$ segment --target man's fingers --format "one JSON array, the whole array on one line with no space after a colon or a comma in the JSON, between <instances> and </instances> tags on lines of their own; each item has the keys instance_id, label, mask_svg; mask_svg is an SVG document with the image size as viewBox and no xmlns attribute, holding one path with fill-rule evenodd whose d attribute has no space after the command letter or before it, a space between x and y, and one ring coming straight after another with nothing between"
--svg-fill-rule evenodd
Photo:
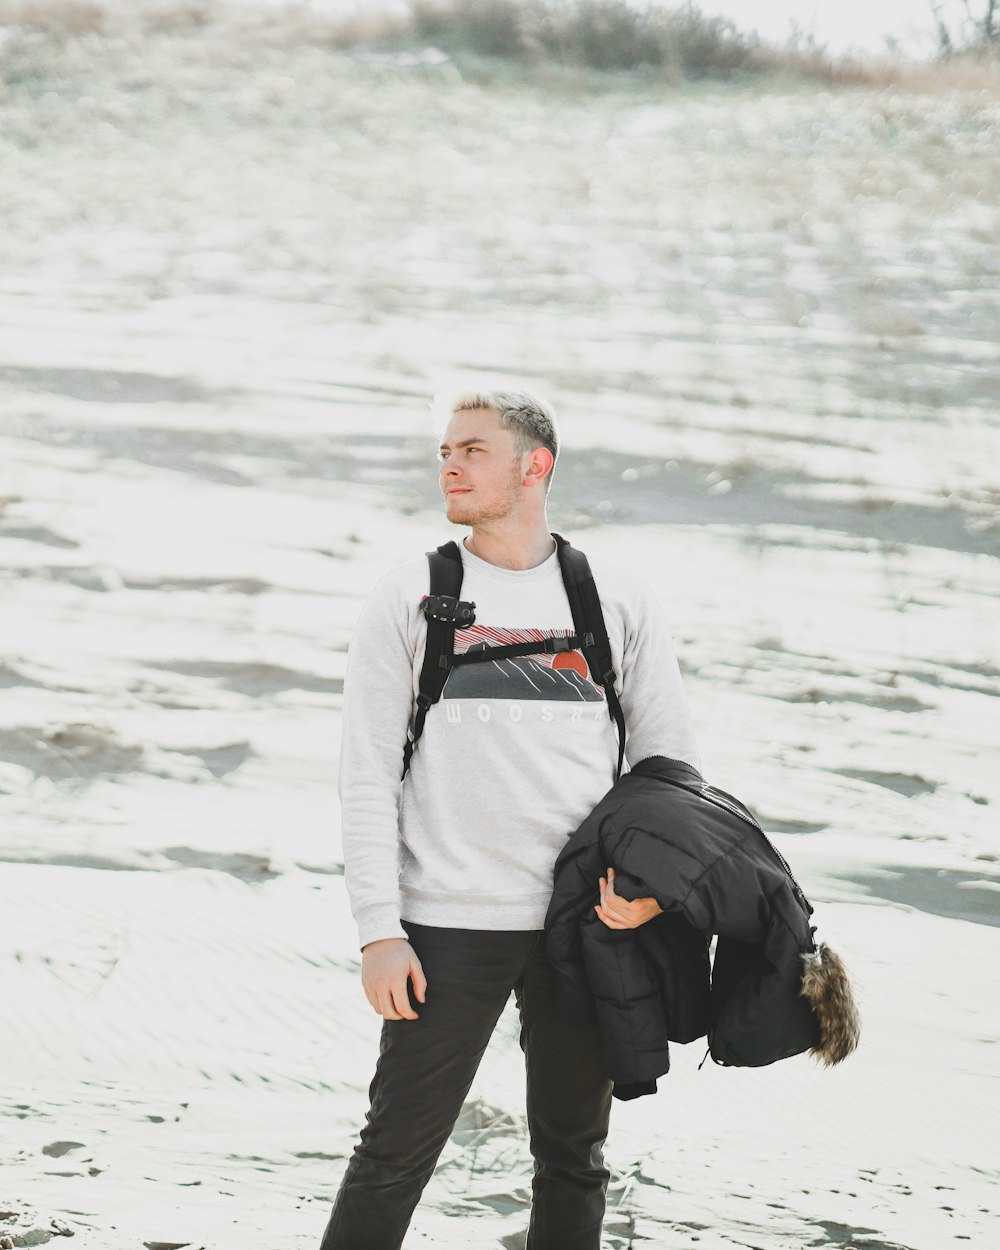
<instances>
[{"instance_id":1,"label":"man's fingers","mask_svg":"<svg viewBox=\"0 0 1000 1250\"><path fill-rule=\"evenodd\" d=\"M632 927L636 918L637 909L634 905L640 900L628 900L622 898L615 893L613 875L608 876L606 888L604 884L605 878L601 878L602 885L601 896L601 905L608 913L625 922L624 927ZM609 874L613 874L613 869L609 869Z\"/></svg>"},{"instance_id":2,"label":"man's fingers","mask_svg":"<svg viewBox=\"0 0 1000 1250\"><path fill-rule=\"evenodd\" d=\"M369 944L363 951L362 983L366 997L375 1012L387 1020L418 1019L419 1015L411 1004L408 992L409 979L412 975L415 999L423 1003L426 990L426 981L421 963L407 941L394 939Z\"/></svg>"},{"instance_id":3,"label":"man's fingers","mask_svg":"<svg viewBox=\"0 0 1000 1250\"><path fill-rule=\"evenodd\" d=\"M393 1005L400 1014L397 1018L414 1019L418 1018L417 1014L410 1005L407 990L406 978L405 975L401 982L395 982L391 987Z\"/></svg>"},{"instance_id":4,"label":"man's fingers","mask_svg":"<svg viewBox=\"0 0 1000 1250\"><path fill-rule=\"evenodd\" d=\"M396 1020L402 1018L393 1005L389 987L386 987L379 992L379 1014L388 1020Z\"/></svg>"},{"instance_id":5,"label":"man's fingers","mask_svg":"<svg viewBox=\"0 0 1000 1250\"><path fill-rule=\"evenodd\" d=\"M631 919L632 903L628 900L623 899L613 892L613 887L609 886L607 891L602 895L601 906L609 913L620 919Z\"/></svg>"}]
</instances>

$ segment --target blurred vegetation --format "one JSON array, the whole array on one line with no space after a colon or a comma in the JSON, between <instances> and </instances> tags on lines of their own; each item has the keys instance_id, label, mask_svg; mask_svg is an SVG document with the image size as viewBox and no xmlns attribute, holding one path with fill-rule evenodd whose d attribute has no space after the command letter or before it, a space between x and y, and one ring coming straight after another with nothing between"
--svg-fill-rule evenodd
<instances>
[{"instance_id":1,"label":"blurred vegetation","mask_svg":"<svg viewBox=\"0 0 1000 1250\"><path fill-rule=\"evenodd\" d=\"M377 1L339 12L320 11L306 2L259 7L230 0L0 0L0 28L44 33L64 40L98 36L142 36L190 31L224 22L236 37L263 37L276 44L306 42L369 54L432 51L475 77L489 64L537 72L576 71L666 82L793 77L836 85L894 85L916 69L923 89L930 66L909 66L890 48L882 59L834 56L820 43L794 29L783 46L769 41L725 18L706 14L692 1L671 7L629 5L625 0L408 0L404 7L384 8ZM953 74L957 63L992 85L1000 59L994 0L982 0L981 12L968 0L962 22L946 23L935 0L928 1L939 32L940 65L948 62Z\"/></svg>"},{"instance_id":2,"label":"blurred vegetation","mask_svg":"<svg viewBox=\"0 0 1000 1250\"><path fill-rule=\"evenodd\" d=\"M997 13L999 0L979 0L978 5L971 0L963 0L962 14L946 17L940 0L928 0L937 30L939 51L942 57L973 54L1000 55L1000 20Z\"/></svg>"},{"instance_id":3,"label":"blurred vegetation","mask_svg":"<svg viewBox=\"0 0 1000 1250\"><path fill-rule=\"evenodd\" d=\"M757 36L742 32L728 19L706 16L691 3L676 9L637 9L620 0L453 0L411 0L413 28L418 35L450 51L470 50L482 55L533 62L544 61L605 71L642 70L688 77L724 77L761 69L767 53Z\"/></svg>"}]
</instances>

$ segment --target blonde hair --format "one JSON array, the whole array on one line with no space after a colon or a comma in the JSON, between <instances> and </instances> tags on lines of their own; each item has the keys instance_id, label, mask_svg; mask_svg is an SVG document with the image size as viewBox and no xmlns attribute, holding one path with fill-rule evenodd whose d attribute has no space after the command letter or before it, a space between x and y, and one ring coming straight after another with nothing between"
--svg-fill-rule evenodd
<instances>
[{"instance_id":1,"label":"blonde hair","mask_svg":"<svg viewBox=\"0 0 1000 1250\"><path fill-rule=\"evenodd\" d=\"M558 456L558 439L553 406L537 395L522 389L511 390L497 389L454 388L435 395L430 405L432 413L441 425L445 425L454 413L462 409L476 410L493 409L499 413L501 426L513 432L515 453L519 456L540 446L546 447L556 460ZM552 471L546 476L545 487L546 493L551 485Z\"/></svg>"}]
</instances>

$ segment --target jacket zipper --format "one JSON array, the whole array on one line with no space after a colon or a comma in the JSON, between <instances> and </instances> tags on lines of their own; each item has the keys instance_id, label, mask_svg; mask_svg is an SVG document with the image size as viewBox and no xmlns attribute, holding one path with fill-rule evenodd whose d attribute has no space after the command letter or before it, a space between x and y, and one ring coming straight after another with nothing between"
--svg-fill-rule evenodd
<instances>
[{"instance_id":1,"label":"jacket zipper","mask_svg":"<svg viewBox=\"0 0 1000 1250\"><path fill-rule=\"evenodd\" d=\"M689 786L682 787L700 795L701 797L736 816L756 830L776 857L790 880L797 898L811 916L814 910L795 878L785 858L772 842L757 821L737 808L718 793L714 788L703 782L697 790Z\"/></svg>"}]
</instances>

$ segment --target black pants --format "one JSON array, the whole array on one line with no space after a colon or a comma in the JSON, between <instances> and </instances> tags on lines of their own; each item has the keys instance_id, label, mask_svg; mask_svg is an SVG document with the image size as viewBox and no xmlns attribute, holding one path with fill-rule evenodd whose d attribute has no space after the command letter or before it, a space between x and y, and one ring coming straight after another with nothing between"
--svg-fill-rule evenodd
<instances>
[{"instance_id":1,"label":"black pants","mask_svg":"<svg viewBox=\"0 0 1000 1250\"><path fill-rule=\"evenodd\" d=\"M526 1109L534 1173L526 1250L599 1250L609 1172L602 1157L609 1125L612 1083L603 1072L603 1045L597 1024L562 1024L556 1013L553 970L545 952L543 931L490 931L432 927L404 920L402 924L428 978L425 1004L418 1003L408 980L409 998L419 1020L383 1020L377 1069L369 1090L370 1108L335 1201L320 1250L399 1250L415 1208L453 1128L491 1036L513 989L521 1018L520 1043L526 1062Z\"/></svg>"}]
</instances>

